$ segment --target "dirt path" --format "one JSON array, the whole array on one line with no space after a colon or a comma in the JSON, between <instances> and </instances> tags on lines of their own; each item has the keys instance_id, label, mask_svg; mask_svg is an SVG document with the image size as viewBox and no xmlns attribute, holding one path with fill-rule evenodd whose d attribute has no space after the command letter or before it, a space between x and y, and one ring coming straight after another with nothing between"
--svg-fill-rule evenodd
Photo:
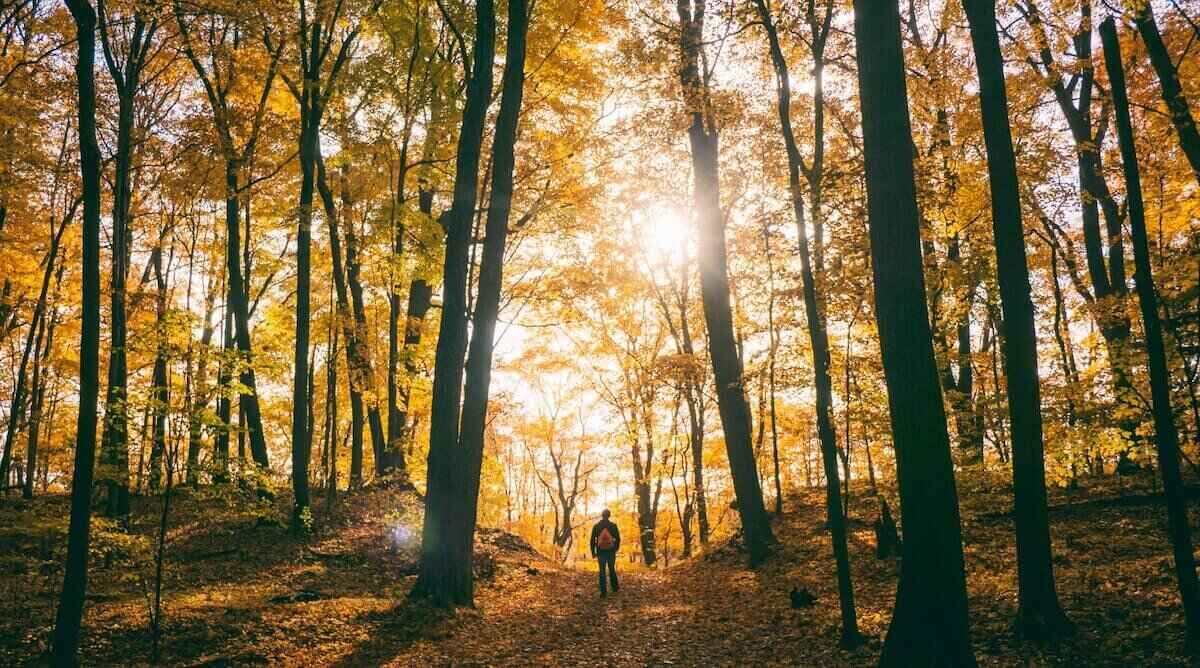
<instances>
[{"instance_id":1,"label":"dirt path","mask_svg":"<svg viewBox=\"0 0 1200 668\"><path fill-rule=\"evenodd\" d=\"M783 565L754 572L738 567L740 557L731 554L689 562L661 571L628 571L621 574L621 591L601 599L595 572L539 565L535 576L520 567L477 591L477 610L459 611L456 616L417 629L412 608L401 608L380 616L369 640L333 661L336 665L446 666L759 665L870 665L876 655L870 646L848 655L837 650L836 594L817 585L818 605L805 610L792 610L785 586L798 581L807 584L808 577ZM874 630L870 620L864 620L865 630Z\"/></svg>"},{"instance_id":2,"label":"dirt path","mask_svg":"<svg viewBox=\"0 0 1200 668\"><path fill-rule=\"evenodd\" d=\"M607 662L613 665L717 665L725 663L793 663L763 652L785 640L777 635L769 639L741 625L731 609L710 618L711 601L698 602L689 593L696 588L682 578L693 574L677 568L662 573L641 571L622 574L622 590L605 598L599 598L595 572L559 569L541 571L533 584L501 583L495 588L481 591L478 610L460 611L455 619L442 622L431 638L409 642L394 636L395 624L382 623L380 641L341 658L337 664L346 666L376 663L399 666L418 665L581 666ZM732 592L729 602L742 598Z\"/></svg>"}]
</instances>

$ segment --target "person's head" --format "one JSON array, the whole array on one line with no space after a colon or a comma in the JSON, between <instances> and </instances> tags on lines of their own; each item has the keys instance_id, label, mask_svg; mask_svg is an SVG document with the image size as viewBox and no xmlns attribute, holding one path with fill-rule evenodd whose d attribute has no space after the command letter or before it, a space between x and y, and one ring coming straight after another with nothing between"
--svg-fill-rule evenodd
<instances>
[{"instance_id":1,"label":"person's head","mask_svg":"<svg viewBox=\"0 0 1200 668\"><path fill-rule=\"evenodd\" d=\"M602 519L607 520L611 517L611 513L608 509L604 509L601 514L602 518Z\"/></svg>"}]
</instances>

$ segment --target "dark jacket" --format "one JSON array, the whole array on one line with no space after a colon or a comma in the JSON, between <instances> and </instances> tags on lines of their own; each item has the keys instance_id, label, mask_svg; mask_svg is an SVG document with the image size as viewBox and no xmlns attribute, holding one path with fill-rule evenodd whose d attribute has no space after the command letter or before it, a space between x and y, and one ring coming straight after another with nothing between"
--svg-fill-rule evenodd
<instances>
[{"instance_id":1,"label":"dark jacket","mask_svg":"<svg viewBox=\"0 0 1200 668\"><path fill-rule=\"evenodd\" d=\"M598 538L601 532L604 528L608 529L614 540L614 546L611 551L615 552L619 549L621 541L620 533L616 524L609 520L602 519L594 525L591 533L590 544L591 555L596 556L598 550L597 545Z\"/></svg>"}]
</instances>

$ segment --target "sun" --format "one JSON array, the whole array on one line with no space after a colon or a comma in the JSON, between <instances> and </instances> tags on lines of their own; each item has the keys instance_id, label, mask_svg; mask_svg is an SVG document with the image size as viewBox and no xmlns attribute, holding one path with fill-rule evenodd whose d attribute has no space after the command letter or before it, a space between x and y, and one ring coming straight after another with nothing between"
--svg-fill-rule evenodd
<instances>
[{"instance_id":1,"label":"sun","mask_svg":"<svg viewBox=\"0 0 1200 668\"><path fill-rule=\"evenodd\" d=\"M633 232L643 251L654 261L680 262L687 257L689 247L692 241L692 227L688 219L687 211L667 204L658 204L646 208L635 216Z\"/></svg>"}]
</instances>

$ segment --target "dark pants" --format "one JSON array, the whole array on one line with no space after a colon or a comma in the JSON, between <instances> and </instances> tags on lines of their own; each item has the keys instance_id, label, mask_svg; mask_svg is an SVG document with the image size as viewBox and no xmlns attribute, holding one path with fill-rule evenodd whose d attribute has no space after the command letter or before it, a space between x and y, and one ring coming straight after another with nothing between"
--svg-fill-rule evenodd
<instances>
[{"instance_id":1,"label":"dark pants","mask_svg":"<svg viewBox=\"0 0 1200 668\"><path fill-rule=\"evenodd\" d=\"M616 550L600 550L596 553L599 565L599 588L602 595L607 593L607 585L611 583L611 588L615 593L619 589L617 576L615 567L616 559ZM608 574L608 579L606 582L605 572L607 568Z\"/></svg>"}]
</instances>

